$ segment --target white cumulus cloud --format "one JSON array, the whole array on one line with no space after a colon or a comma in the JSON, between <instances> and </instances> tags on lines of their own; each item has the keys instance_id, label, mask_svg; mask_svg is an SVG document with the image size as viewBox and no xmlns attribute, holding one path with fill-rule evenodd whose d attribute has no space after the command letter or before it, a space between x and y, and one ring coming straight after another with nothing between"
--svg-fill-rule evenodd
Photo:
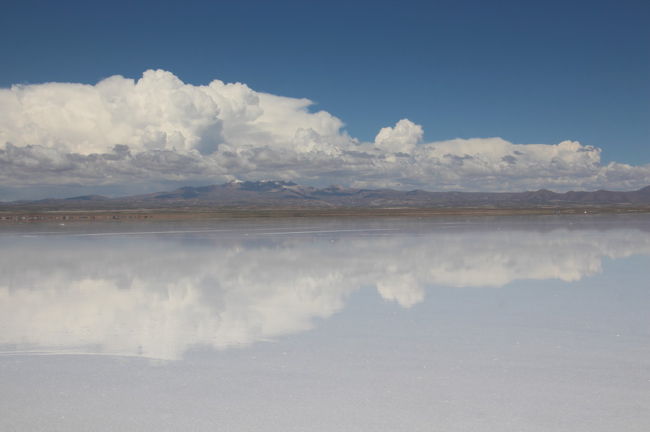
<instances>
[{"instance_id":1,"label":"white cumulus cloud","mask_svg":"<svg viewBox=\"0 0 650 432\"><path fill-rule=\"evenodd\" d=\"M422 140L423 134L423 130L421 126L414 123L407 119L402 119L393 127L385 127L380 130L375 139L376 146L388 152L395 152L412 153L416 145Z\"/></svg>"},{"instance_id":2,"label":"white cumulus cloud","mask_svg":"<svg viewBox=\"0 0 650 432\"><path fill-rule=\"evenodd\" d=\"M602 164L599 149L573 141L566 141L556 144L515 144L499 138L479 138L424 142L422 127L405 118L381 129L373 142L364 142L347 135L342 120L324 111L312 112L312 101L257 92L240 83L225 83L216 79L207 85L188 85L171 73L163 70L147 70L139 80L114 75L95 84L53 83L18 85L0 90L0 183L6 188L83 184L89 187L158 184L162 182L220 182L230 180L284 179L319 186L333 183L367 187L419 188L433 190L519 190L545 187L557 190L606 188L631 189L650 185L650 165L636 166L618 163Z\"/></svg>"}]
</instances>

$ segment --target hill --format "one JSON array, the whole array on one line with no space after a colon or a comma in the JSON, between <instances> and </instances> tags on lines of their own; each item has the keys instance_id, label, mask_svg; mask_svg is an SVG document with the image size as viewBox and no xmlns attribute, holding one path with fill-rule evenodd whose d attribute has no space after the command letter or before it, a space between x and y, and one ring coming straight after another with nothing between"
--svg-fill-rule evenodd
<instances>
[{"instance_id":1,"label":"hill","mask_svg":"<svg viewBox=\"0 0 650 432\"><path fill-rule=\"evenodd\" d=\"M400 191L389 189L361 189L336 186L316 188L285 181L236 181L223 184L197 187L184 187L174 190L140 195L112 198L96 195L79 196L63 199L50 199L0 203L0 211L71 210L91 211L96 210L160 209L279 208L331 209L336 208L479 208L519 209L523 208L599 206L629 207L650 205L650 186L634 191L574 191L559 193L543 189L535 191L495 193L477 192L431 192L422 190Z\"/></svg>"}]
</instances>

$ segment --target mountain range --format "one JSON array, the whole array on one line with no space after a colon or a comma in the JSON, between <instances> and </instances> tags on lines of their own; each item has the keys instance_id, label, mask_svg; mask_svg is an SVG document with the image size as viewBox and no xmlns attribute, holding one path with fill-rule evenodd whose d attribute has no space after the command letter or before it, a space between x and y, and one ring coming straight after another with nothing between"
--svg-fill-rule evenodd
<instances>
[{"instance_id":1,"label":"mountain range","mask_svg":"<svg viewBox=\"0 0 650 432\"><path fill-rule=\"evenodd\" d=\"M196 187L184 187L171 191L113 198L97 195L78 196L64 199L48 199L28 201L0 202L0 211L40 209L94 210L146 208L150 209L173 208L321 208L391 208L396 207L419 208L447 208L480 207L512 208L598 206L622 206L629 207L650 205L650 186L634 191L574 191L558 193L543 189L535 191L490 193L486 192L432 192L421 190L401 191L389 189L363 189L334 186L316 188L285 181L235 181L224 184Z\"/></svg>"}]
</instances>

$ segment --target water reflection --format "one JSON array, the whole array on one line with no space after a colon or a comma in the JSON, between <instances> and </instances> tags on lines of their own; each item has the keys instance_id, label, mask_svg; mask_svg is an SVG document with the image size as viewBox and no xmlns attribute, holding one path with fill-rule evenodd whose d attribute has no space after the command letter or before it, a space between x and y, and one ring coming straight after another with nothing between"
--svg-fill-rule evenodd
<instances>
[{"instance_id":1,"label":"water reflection","mask_svg":"<svg viewBox=\"0 0 650 432\"><path fill-rule=\"evenodd\" d=\"M434 285L452 287L498 287L523 279L575 281L601 272L604 258L616 259L637 254L650 254L650 232L608 224L606 229L527 226L515 229L488 223L450 229L436 224L405 228L394 222L389 231L364 231L363 227L342 233L288 234L284 231L244 229L235 234L205 233L149 236L10 236L3 239L5 255L0 263L0 344L5 352L89 353L179 359L190 347L203 346L221 349L271 339L313 328L317 319L327 318L344 308L350 293L372 287L384 299L407 309L425 300L427 287Z\"/></svg>"}]
</instances>

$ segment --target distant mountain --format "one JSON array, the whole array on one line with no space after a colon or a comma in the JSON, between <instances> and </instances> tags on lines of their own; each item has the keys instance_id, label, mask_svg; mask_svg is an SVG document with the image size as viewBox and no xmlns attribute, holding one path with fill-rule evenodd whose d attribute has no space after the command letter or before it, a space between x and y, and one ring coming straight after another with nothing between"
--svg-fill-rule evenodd
<instances>
[{"instance_id":1,"label":"distant mountain","mask_svg":"<svg viewBox=\"0 0 650 432\"><path fill-rule=\"evenodd\" d=\"M437 208L468 207L520 208L535 207L614 206L650 206L650 186L634 191L625 192L600 190L591 192L574 192L558 193L543 189L536 191L497 193L473 192L430 192L421 190L403 191L388 189L362 189L333 186L322 188L302 186L292 182L280 181L235 181L219 185L196 187L184 187L171 191L115 198L93 195L78 196L65 199L53 199L0 203L0 210L63 209L97 210L146 208L150 209L171 208L217 208L221 207L252 208L329 208L346 207L359 208L363 207L378 208L400 207Z\"/></svg>"},{"instance_id":2,"label":"distant mountain","mask_svg":"<svg viewBox=\"0 0 650 432\"><path fill-rule=\"evenodd\" d=\"M104 196L98 195L86 195L82 196L78 196L74 197L66 198L67 201L102 201L110 199L110 198Z\"/></svg>"}]
</instances>

